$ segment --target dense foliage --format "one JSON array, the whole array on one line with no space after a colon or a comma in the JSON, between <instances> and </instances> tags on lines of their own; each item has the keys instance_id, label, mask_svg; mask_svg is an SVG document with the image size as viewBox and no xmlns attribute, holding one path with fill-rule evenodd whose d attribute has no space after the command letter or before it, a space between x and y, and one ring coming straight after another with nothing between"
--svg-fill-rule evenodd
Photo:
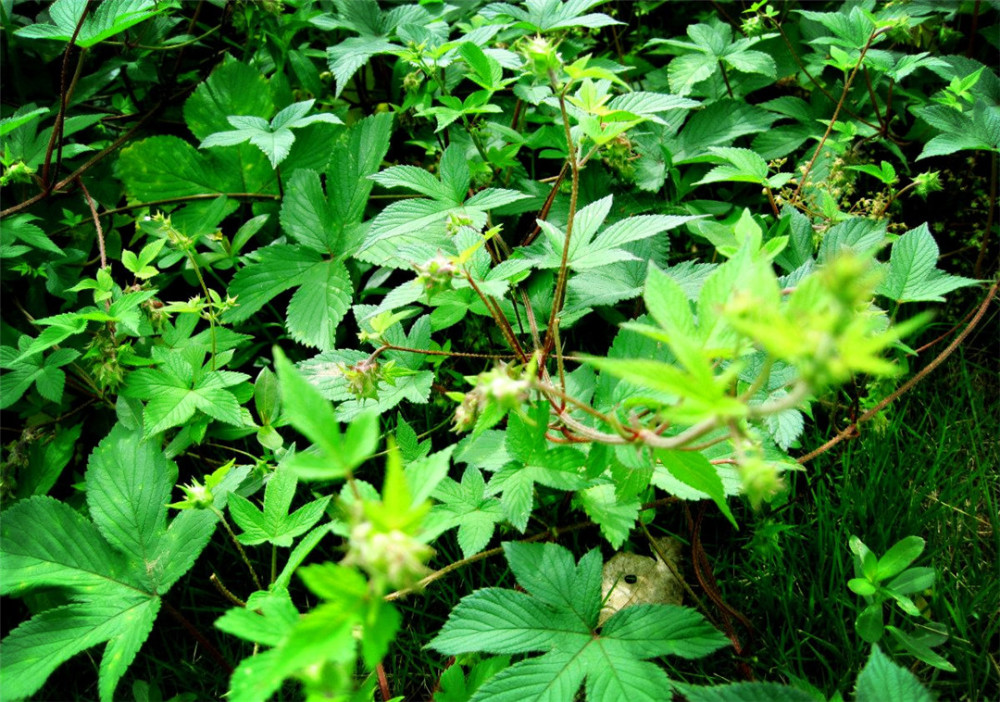
<instances>
[{"instance_id":1,"label":"dense foliage","mask_svg":"<svg viewBox=\"0 0 1000 702\"><path fill-rule=\"evenodd\" d=\"M3 277L0 591L3 595L2 698L157 699L307 699L561 700L808 700L849 693L864 701L1000 694L995 661L985 650L999 625L942 594L936 534L905 530L886 515L831 544L828 597L853 609L846 621L769 622L742 592L746 616L727 604L742 578L713 573L703 534L749 532L755 557L779 563L799 499L832 505L851 491L808 484L811 461L866 431L901 432L891 405L968 342L994 297L1000 92L996 3L859 2L816 4L616 2L612 1L140 0L4 2L0 261ZM605 557L624 548L658 552L653 532L686 540L685 605L642 601L600 618ZM976 521L972 563L953 546L947 578L996 569L996 495L977 481L954 508ZM793 664L750 644L756 628L825 643ZM789 604L813 564L786 561ZM965 587L981 603L998 594L995 584ZM934 499L950 482L921 486ZM819 534L840 517L816 519Z\"/></svg>"}]
</instances>

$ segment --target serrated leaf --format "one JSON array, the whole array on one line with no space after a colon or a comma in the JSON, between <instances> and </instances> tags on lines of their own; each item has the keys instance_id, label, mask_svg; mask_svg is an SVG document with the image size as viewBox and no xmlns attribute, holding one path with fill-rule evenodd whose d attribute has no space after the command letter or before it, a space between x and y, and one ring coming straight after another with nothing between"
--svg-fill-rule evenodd
<instances>
[{"instance_id":1,"label":"serrated leaf","mask_svg":"<svg viewBox=\"0 0 1000 702\"><path fill-rule=\"evenodd\" d=\"M85 648L107 642L99 673L99 699L113 700L115 687L151 630L163 593L191 566L211 536L216 518L209 512L187 512L167 527L165 502L176 473L161 451L144 442L140 433L117 425L93 453L87 472L87 497L94 523L65 504L43 496L19 502L5 512L0 532L0 568L4 572L0 592L17 595L36 586L68 589L73 604L46 610L17 627L3 640L4 662L0 680L6 697L31 696L60 664ZM184 555L175 550L178 523L184 521Z\"/></svg>"},{"instance_id":2,"label":"serrated leaf","mask_svg":"<svg viewBox=\"0 0 1000 702\"><path fill-rule=\"evenodd\" d=\"M216 67L205 81L200 84L185 102L183 110L185 121L194 136L201 141L213 133L223 131L229 128L228 116L253 116L264 118L273 113L274 108L267 80L250 65L233 60L226 60Z\"/></svg>"},{"instance_id":3,"label":"serrated leaf","mask_svg":"<svg viewBox=\"0 0 1000 702\"><path fill-rule=\"evenodd\" d=\"M225 322L238 322L250 318L275 296L286 290L300 285L305 276L321 260L318 254L303 248L284 245L275 245L260 249L255 253L257 261L249 264L235 274L228 290L228 294L236 299L237 305L222 316Z\"/></svg>"},{"instance_id":4,"label":"serrated leaf","mask_svg":"<svg viewBox=\"0 0 1000 702\"><path fill-rule=\"evenodd\" d=\"M57 0L48 9L50 17L56 24L36 23L21 28L15 32L18 36L37 39L48 39L69 42L75 35L74 44L82 48L88 48L164 11L164 7L157 7L153 0L106 0L85 18L77 33L76 29L86 4L85 0Z\"/></svg>"},{"instance_id":5,"label":"serrated leaf","mask_svg":"<svg viewBox=\"0 0 1000 702\"><path fill-rule=\"evenodd\" d=\"M938 256L938 247L926 224L904 233L893 245L886 280L878 287L878 292L898 302L925 301L944 301L943 295L956 289L976 284L975 280L947 274L936 267Z\"/></svg>"},{"instance_id":6,"label":"serrated leaf","mask_svg":"<svg viewBox=\"0 0 1000 702\"><path fill-rule=\"evenodd\" d=\"M856 691L856 702L930 702L934 699L911 672L893 663L876 644L865 666L858 677Z\"/></svg>"},{"instance_id":7,"label":"serrated leaf","mask_svg":"<svg viewBox=\"0 0 1000 702\"><path fill-rule=\"evenodd\" d=\"M184 140L171 136L152 136L123 149L116 164L116 169L129 195L143 201L151 201L214 193L246 192L248 187L260 187L266 193L259 173L250 179L249 174L260 169L265 157L253 148L250 153L240 150L226 159L200 153Z\"/></svg>"},{"instance_id":8,"label":"serrated leaf","mask_svg":"<svg viewBox=\"0 0 1000 702\"><path fill-rule=\"evenodd\" d=\"M585 680L588 702L602 702L607 699L660 700L668 680L660 667L642 660L665 654L701 656L725 646L728 640L691 609L662 605L647 605L624 609L613 617L599 634L594 632L601 603L601 560L598 551L592 551L575 563L571 553L556 544L504 543L508 563L526 593L494 588L479 590L463 598L429 646L449 656L476 651L511 653L546 652L540 657L525 659L491 677L473 696L473 700L572 702Z\"/></svg>"},{"instance_id":9,"label":"serrated leaf","mask_svg":"<svg viewBox=\"0 0 1000 702\"><path fill-rule=\"evenodd\" d=\"M638 518L641 503L637 497L626 500L619 498L616 494L615 484L602 484L579 491L576 495L575 499L594 522L599 525L601 533L614 550L618 550L628 537Z\"/></svg>"},{"instance_id":10,"label":"serrated leaf","mask_svg":"<svg viewBox=\"0 0 1000 702\"><path fill-rule=\"evenodd\" d=\"M286 324L293 338L300 343L326 351L335 348L337 328L351 304L353 289L349 273L343 263L336 261L324 261L313 266L302 276L300 286L289 302Z\"/></svg>"}]
</instances>

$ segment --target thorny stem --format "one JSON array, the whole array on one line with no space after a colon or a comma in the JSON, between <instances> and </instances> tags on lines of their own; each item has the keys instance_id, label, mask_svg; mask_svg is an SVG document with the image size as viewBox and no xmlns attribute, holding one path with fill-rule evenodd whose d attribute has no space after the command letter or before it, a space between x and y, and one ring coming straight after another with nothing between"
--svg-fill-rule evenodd
<instances>
[{"instance_id":1,"label":"thorny stem","mask_svg":"<svg viewBox=\"0 0 1000 702\"><path fill-rule=\"evenodd\" d=\"M526 362L528 358L523 348L518 341L508 321L499 306L482 292L468 271L464 271L465 276L470 285L486 306L491 315L495 320L500 328L506 340L521 362Z\"/></svg>"},{"instance_id":2,"label":"thorny stem","mask_svg":"<svg viewBox=\"0 0 1000 702\"><path fill-rule=\"evenodd\" d=\"M217 508L212 505L209 509L216 514L236 548L242 560L248 569L254 583L258 590L264 590L256 572L240 542L222 512Z\"/></svg>"},{"instance_id":3,"label":"thorny stem","mask_svg":"<svg viewBox=\"0 0 1000 702\"><path fill-rule=\"evenodd\" d=\"M85 5L64 52L61 70L60 87L60 106L46 150L41 177L45 192L52 192L51 183L55 176L50 178L49 170L51 165L52 155L57 143L60 144L60 156L61 154L61 143L65 114L69 99L69 92L75 85L80 72L85 51L81 49L74 78L69 89L67 87L68 62L70 53L75 46L75 42L81 30L90 8L90 2ZM58 169L59 158L57 155L57 171Z\"/></svg>"},{"instance_id":4,"label":"thorny stem","mask_svg":"<svg viewBox=\"0 0 1000 702\"><path fill-rule=\"evenodd\" d=\"M245 608L247 603L240 599L226 587L216 573L213 572L209 578L210 581L223 597L233 604L237 606Z\"/></svg>"},{"instance_id":5,"label":"thorny stem","mask_svg":"<svg viewBox=\"0 0 1000 702\"><path fill-rule=\"evenodd\" d=\"M802 174L792 198L792 203L796 203L812 169L832 131L851 87L859 71L862 67L866 55L876 38L888 31L886 27L873 32L859 55L858 61L850 75L844 84L843 91L823 136L816 148L813 155Z\"/></svg>"},{"instance_id":6,"label":"thorny stem","mask_svg":"<svg viewBox=\"0 0 1000 702\"><path fill-rule=\"evenodd\" d=\"M564 300L568 276L568 257L577 205L579 190L579 164L577 158L576 147L572 139L570 124L565 102L565 96L571 83L567 84L559 94L559 101L567 147L567 158L571 171L572 183L562 255L557 280L542 356L543 363L555 345L559 316Z\"/></svg>"},{"instance_id":7,"label":"thorny stem","mask_svg":"<svg viewBox=\"0 0 1000 702\"><path fill-rule=\"evenodd\" d=\"M95 202L89 193L81 178L77 178L77 183L84 195L94 222L97 238L99 250L101 269L106 269L108 266L103 230L100 221Z\"/></svg>"},{"instance_id":8,"label":"thorny stem","mask_svg":"<svg viewBox=\"0 0 1000 702\"><path fill-rule=\"evenodd\" d=\"M816 78L814 78L802 62L792 45L785 32L781 23L774 21L775 26L782 38L790 54L797 66L817 89L832 103L835 101L833 97ZM868 126L877 129L879 125L874 124L862 118L845 106L844 109L851 117Z\"/></svg>"},{"instance_id":9,"label":"thorny stem","mask_svg":"<svg viewBox=\"0 0 1000 702\"><path fill-rule=\"evenodd\" d=\"M883 119L882 115L877 103L877 99L873 87L868 69L865 66L864 71L864 76L867 89L878 121L880 126L880 132L887 133L888 129L888 123L887 119Z\"/></svg>"}]
</instances>

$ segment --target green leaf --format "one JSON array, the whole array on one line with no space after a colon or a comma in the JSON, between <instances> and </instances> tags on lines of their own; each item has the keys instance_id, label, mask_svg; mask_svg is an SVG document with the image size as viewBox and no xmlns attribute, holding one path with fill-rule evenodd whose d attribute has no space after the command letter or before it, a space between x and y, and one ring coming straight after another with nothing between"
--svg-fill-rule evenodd
<instances>
[{"instance_id":1,"label":"green leaf","mask_svg":"<svg viewBox=\"0 0 1000 702\"><path fill-rule=\"evenodd\" d=\"M920 567L918 568L909 568L903 571L886 585L888 589L893 591L902 595L906 595L924 591L933 587L936 578L935 569L926 567Z\"/></svg>"},{"instance_id":2,"label":"green leaf","mask_svg":"<svg viewBox=\"0 0 1000 702\"><path fill-rule=\"evenodd\" d=\"M933 696L924 688L913 674L894 663L882 653L878 645L872 647L872 652L865 666L858 677L856 691L856 702L932 702Z\"/></svg>"},{"instance_id":3,"label":"green leaf","mask_svg":"<svg viewBox=\"0 0 1000 702\"><path fill-rule=\"evenodd\" d=\"M923 662L936 668L950 672L956 672L955 666L933 650L923 637L914 637L891 625L885 627L889 633L900 645L903 649Z\"/></svg>"},{"instance_id":4,"label":"green leaf","mask_svg":"<svg viewBox=\"0 0 1000 702\"><path fill-rule=\"evenodd\" d=\"M503 549L518 582L528 593L492 588L477 591L462 599L430 646L447 655L479 651L502 653L545 652L539 657L526 659L491 677L475 694L472 700L547 700L557 702L573 700L585 678L587 699L596 702L607 699L660 700L668 680L660 668L642 660L670 653L700 657L726 645L727 640L694 610L664 605L648 605L624 609L609 620L599 635L594 632L601 603L601 561L598 551L590 551L576 565L570 552L555 544L506 543Z\"/></svg>"},{"instance_id":5,"label":"green leaf","mask_svg":"<svg viewBox=\"0 0 1000 702\"><path fill-rule=\"evenodd\" d=\"M615 550L619 549L628 537L638 518L641 504L636 495L627 500L617 496L615 485L609 483L595 486L576 492L575 500L599 527L603 536Z\"/></svg>"},{"instance_id":6,"label":"green leaf","mask_svg":"<svg viewBox=\"0 0 1000 702\"><path fill-rule=\"evenodd\" d=\"M0 679L6 697L14 698L32 695L55 669L74 654L107 641L99 672L99 696L102 701L113 699L115 687L150 632L162 597L195 560L214 531L215 517L209 512L187 512L167 527L165 507L177 470L153 444L142 440L140 433L117 425L93 453L86 475L88 500L93 523L67 505L47 497L35 497L19 502L5 512L0 534L0 567L4 574L0 587L2 594L20 594L37 586L67 589L73 603L43 611L14 629L3 641L4 663ZM175 552L176 537L183 530L184 555Z\"/></svg>"},{"instance_id":7,"label":"green leaf","mask_svg":"<svg viewBox=\"0 0 1000 702\"><path fill-rule=\"evenodd\" d=\"M903 572L923 551L926 542L921 538L916 536L908 536L894 544L878 561L875 579L879 582Z\"/></svg>"},{"instance_id":8,"label":"green leaf","mask_svg":"<svg viewBox=\"0 0 1000 702\"><path fill-rule=\"evenodd\" d=\"M723 484L716 469L703 454L697 452L656 449L654 452L657 458L671 475L685 484L699 491L707 494L712 499L736 529L738 526L729 508Z\"/></svg>"},{"instance_id":9,"label":"green leaf","mask_svg":"<svg viewBox=\"0 0 1000 702\"><path fill-rule=\"evenodd\" d=\"M334 97L338 98L356 71L372 57L379 54L390 53L403 50L402 46L380 37L362 36L364 37L350 37L327 49L327 56L330 70L336 81Z\"/></svg>"},{"instance_id":10,"label":"green leaf","mask_svg":"<svg viewBox=\"0 0 1000 702\"><path fill-rule=\"evenodd\" d=\"M193 417L197 410L217 420L236 426L243 426L243 419L240 404L233 392L227 389L248 379L245 374L223 371L204 371L200 363L177 355L168 355L160 368L141 368L129 375L127 384L121 392L125 397L148 400L143 413L145 435L149 437L173 427L181 426Z\"/></svg>"},{"instance_id":11,"label":"green leaf","mask_svg":"<svg viewBox=\"0 0 1000 702\"><path fill-rule=\"evenodd\" d=\"M322 265L318 254L305 248L286 245L274 245L258 249L254 254L256 261L249 264L235 274L228 290L228 294L236 299L237 306L223 314L223 322L239 322L250 318L274 297L284 291L301 284L305 277L317 264Z\"/></svg>"},{"instance_id":12,"label":"green leaf","mask_svg":"<svg viewBox=\"0 0 1000 702\"><path fill-rule=\"evenodd\" d=\"M271 424L278 416L280 409L280 402L279 387L277 377L269 368L265 367L259 373L254 385L254 400L256 409L263 425Z\"/></svg>"},{"instance_id":13,"label":"green leaf","mask_svg":"<svg viewBox=\"0 0 1000 702\"><path fill-rule=\"evenodd\" d=\"M215 193L246 192L248 186L263 187L259 174L250 179L251 172L258 171L264 163L263 156L241 151L228 161L201 154L185 141L173 136L155 136L135 143L123 149L116 164L117 174L122 180L129 195L142 201L152 201Z\"/></svg>"},{"instance_id":14,"label":"green leaf","mask_svg":"<svg viewBox=\"0 0 1000 702\"><path fill-rule=\"evenodd\" d=\"M337 328L351 304L353 288L349 274L344 264L338 261L324 261L313 266L302 276L300 286L289 302L286 325L293 338L299 343L325 351L335 349Z\"/></svg>"},{"instance_id":15,"label":"green leaf","mask_svg":"<svg viewBox=\"0 0 1000 702\"><path fill-rule=\"evenodd\" d=\"M88 48L164 11L166 7L157 7L154 0L106 0L85 18L73 43L82 48ZM35 23L19 29L14 33L22 37L36 39L48 39L68 42L72 39L84 9L87 4L85 0L56 0L48 9L49 15L55 24Z\"/></svg>"},{"instance_id":16,"label":"green leaf","mask_svg":"<svg viewBox=\"0 0 1000 702\"><path fill-rule=\"evenodd\" d=\"M725 147L709 147L709 151L716 156L726 162L725 165L716 166L700 180L694 185L725 181L748 182L764 185L767 181L769 168L766 161L755 151L748 149Z\"/></svg>"},{"instance_id":17,"label":"green leaf","mask_svg":"<svg viewBox=\"0 0 1000 702\"><path fill-rule=\"evenodd\" d=\"M191 96L185 101L183 110L185 121L195 137L201 141L213 133L229 129L228 116L253 116L265 119L273 113L274 108L267 80L251 66L228 58L218 65L204 82L200 83Z\"/></svg>"},{"instance_id":18,"label":"green leaf","mask_svg":"<svg viewBox=\"0 0 1000 702\"><path fill-rule=\"evenodd\" d=\"M290 547L294 538L308 531L322 518L330 496L314 500L290 514L289 509L294 498L297 481L293 473L286 468L279 467L271 476L265 489L263 511L259 510L248 500L237 494L230 495L229 508L234 520L244 532L238 537L240 542L246 545L255 545L266 541L281 547Z\"/></svg>"},{"instance_id":19,"label":"green leaf","mask_svg":"<svg viewBox=\"0 0 1000 702\"><path fill-rule=\"evenodd\" d=\"M923 301L932 301L943 302L945 294L959 288L977 284L978 281L945 273L936 267L938 256L938 247L926 224L904 233L893 245L886 278L876 291L898 302Z\"/></svg>"},{"instance_id":20,"label":"green leaf","mask_svg":"<svg viewBox=\"0 0 1000 702\"><path fill-rule=\"evenodd\" d=\"M815 702L816 698L804 691L776 683L760 682L745 682L707 687L677 684L676 687L688 702Z\"/></svg>"},{"instance_id":21,"label":"green leaf","mask_svg":"<svg viewBox=\"0 0 1000 702\"><path fill-rule=\"evenodd\" d=\"M458 526L458 541L463 554L467 558L483 550L493 536L496 524L504 519L504 511L499 500L485 495L485 482L480 471L469 465L463 474L461 484L449 478L444 479L433 494L434 498L441 503L433 507L432 517L443 519L437 531L443 531Z\"/></svg>"},{"instance_id":22,"label":"green leaf","mask_svg":"<svg viewBox=\"0 0 1000 702\"><path fill-rule=\"evenodd\" d=\"M880 640L884 634L882 603L878 601L869 605L860 613L855 622L855 630L862 639L870 643L874 643Z\"/></svg>"},{"instance_id":23,"label":"green leaf","mask_svg":"<svg viewBox=\"0 0 1000 702\"><path fill-rule=\"evenodd\" d=\"M279 348L274 347L275 365L280 383L284 415L295 428L316 444L320 455L306 453L298 454L289 459L297 475L304 479L329 479L341 477L364 462L377 448L379 433L378 415L373 412L361 412L349 425L346 432L342 434L331 405L312 384L308 382L287 358Z\"/></svg>"},{"instance_id":24,"label":"green leaf","mask_svg":"<svg viewBox=\"0 0 1000 702\"><path fill-rule=\"evenodd\" d=\"M318 122L325 122L333 124L343 124L340 119L330 114L320 114L305 118L306 113L311 109L315 101L311 99L306 101L292 104L282 110L268 123L262 117L236 115L227 117L229 124L236 129L211 133L202 140L200 148L208 148L222 146L235 146L247 141L256 146L266 155L271 164L272 168L276 168L289 154L295 139L292 129L299 128Z\"/></svg>"}]
</instances>

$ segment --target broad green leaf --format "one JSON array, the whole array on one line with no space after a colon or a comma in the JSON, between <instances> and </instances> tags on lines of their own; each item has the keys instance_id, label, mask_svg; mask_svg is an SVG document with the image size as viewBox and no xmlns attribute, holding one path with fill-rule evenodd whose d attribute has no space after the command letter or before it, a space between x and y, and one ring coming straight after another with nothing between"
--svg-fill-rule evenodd
<instances>
[{"instance_id":1,"label":"broad green leaf","mask_svg":"<svg viewBox=\"0 0 1000 702\"><path fill-rule=\"evenodd\" d=\"M123 149L116 165L117 173L122 180L129 195L142 201L152 201L215 193L246 192L251 173L259 170L267 162L256 149L235 153L226 160L210 154L203 154L181 139L171 136L152 136ZM255 188L261 183L259 175L255 175L252 182ZM269 186L264 193L271 191Z\"/></svg>"},{"instance_id":2,"label":"broad green leaf","mask_svg":"<svg viewBox=\"0 0 1000 702\"><path fill-rule=\"evenodd\" d=\"M615 484L602 484L576 492L575 500L595 523L599 525L601 533L614 550L618 550L629 536L638 518L641 504L637 496L627 500L616 495Z\"/></svg>"},{"instance_id":3,"label":"broad green leaf","mask_svg":"<svg viewBox=\"0 0 1000 702\"><path fill-rule=\"evenodd\" d=\"M594 632L600 607L602 565L599 552L592 551L576 562L567 550L555 544L506 543L503 549L518 582L528 593L492 588L479 590L463 598L429 646L449 656L476 651L507 653L545 652L539 657L525 659L489 678L471 699L477 700L572 702L585 680L587 701L600 702L607 699L660 700L668 680L660 667L642 660L666 654L703 656L726 645L728 640L693 610L665 605L646 605L620 610L599 633Z\"/></svg>"},{"instance_id":4,"label":"broad green leaf","mask_svg":"<svg viewBox=\"0 0 1000 702\"><path fill-rule=\"evenodd\" d=\"M875 645L865 666L858 677L856 691L856 702L931 702L934 698L920 683L912 673L894 663Z\"/></svg>"},{"instance_id":5,"label":"broad green leaf","mask_svg":"<svg viewBox=\"0 0 1000 702\"><path fill-rule=\"evenodd\" d=\"M165 457L153 441L136 441L135 434L117 424L112 431L91 454L85 478L91 517L105 539L117 550L124 553L133 564L144 563L154 560L157 547L165 529L166 511L163 507L169 500L177 470Z\"/></svg>"},{"instance_id":6,"label":"broad green leaf","mask_svg":"<svg viewBox=\"0 0 1000 702\"><path fill-rule=\"evenodd\" d=\"M301 284L305 277L320 261L319 255L304 248L285 245L275 245L258 249L255 253L256 261L249 264L236 273L229 287L228 294L236 299L237 306L224 313L223 322L239 322L250 318L274 297L284 291Z\"/></svg>"},{"instance_id":7,"label":"broad green leaf","mask_svg":"<svg viewBox=\"0 0 1000 702\"><path fill-rule=\"evenodd\" d=\"M368 36L350 37L327 49L327 56L330 70L335 78L336 84L334 98L339 97L356 71L375 55L400 51L403 47L384 38Z\"/></svg>"},{"instance_id":8,"label":"broad green leaf","mask_svg":"<svg viewBox=\"0 0 1000 702\"><path fill-rule=\"evenodd\" d=\"M723 484L716 469L702 453L690 451L681 451L657 449L654 453L669 473L682 482L699 491L708 494L735 528L739 528L729 508Z\"/></svg>"},{"instance_id":9,"label":"broad green leaf","mask_svg":"<svg viewBox=\"0 0 1000 702\"><path fill-rule=\"evenodd\" d=\"M340 449L341 430L333 415L333 409L328 401L321 396L318 390L305 380L299 372L278 347L274 348L275 365L281 389L281 397L285 415L293 426L305 436L320 447L329 455L338 453Z\"/></svg>"},{"instance_id":10,"label":"broad green leaf","mask_svg":"<svg viewBox=\"0 0 1000 702\"><path fill-rule=\"evenodd\" d=\"M883 581L900 573L908 567L923 551L926 542L921 538L916 536L908 536L894 544L878 561L875 579L879 581Z\"/></svg>"},{"instance_id":11,"label":"broad green leaf","mask_svg":"<svg viewBox=\"0 0 1000 702\"><path fill-rule=\"evenodd\" d=\"M716 166L694 185L725 181L744 182L766 184L768 177L768 164L755 150L727 147L710 147L709 152L727 163L723 165Z\"/></svg>"},{"instance_id":12,"label":"broad green leaf","mask_svg":"<svg viewBox=\"0 0 1000 702\"><path fill-rule=\"evenodd\" d=\"M878 293L886 296L898 302L923 301L944 302L944 295L958 288L975 285L978 281L945 273L936 267L938 256L938 247L926 224L904 233L893 245L885 281L878 287Z\"/></svg>"},{"instance_id":13,"label":"broad green leaf","mask_svg":"<svg viewBox=\"0 0 1000 702\"><path fill-rule=\"evenodd\" d=\"M258 509L248 500L237 494L230 495L229 508L234 520L244 532L238 537L240 542L246 545L255 545L266 541L281 547L291 547L293 539L310 530L323 517L330 495L310 502L294 512L288 513L294 496L297 481L293 473L286 468L279 467L271 476L266 484L263 511Z\"/></svg>"},{"instance_id":14,"label":"broad green leaf","mask_svg":"<svg viewBox=\"0 0 1000 702\"><path fill-rule=\"evenodd\" d=\"M332 350L336 345L337 328L350 306L353 289L349 273L343 263L336 261L324 261L313 266L303 274L299 288L292 297L288 307L286 325L293 338L301 344L318 348L322 351Z\"/></svg>"},{"instance_id":15,"label":"broad green leaf","mask_svg":"<svg viewBox=\"0 0 1000 702\"><path fill-rule=\"evenodd\" d=\"M155 0L105 0L85 18L73 43L82 48L88 48L162 12L165 8L156 6ZM36 39L48 39L68 42L72 39L84 9L87 4L86 0L56 0L48 9L49 15L55 24L35 23L21 28L15 32L18 36Z\"/></svg>"},{"instance_id":16,"label":"broad green leaf","mask_svg":"<svg viewBox=\"0 0 1000 702\"><path fill-rule=\"evenodd\" d=\"M903 571L886 585L888 589L903 595L908 595L932 588L936 579L936 574L934 568L924 567L918 567L916 568L909 568Z\"/></svg>"},{"instance_id":17,"label":"broad green leaf","mask_svg":"<svg viewBox=\"0 0 1000 702\"><path fill-rule=\"evenodd\" d=\"M185 102L183 110L185 121L194 136L201 141L213 133L223 131L229 128L228 116L253 116L265 119L273 113L274 107L267 81L259 72L249 65L229 59L219 64L205 81L200 84Z\"/></svg>"},{"instance_id":18,"label":"broad green leaf","mask_svg":"<svg viewBox=\"0 0 1000 702\"><path fill-rule=\"evenodd\" d=\"M43 496L23 500L6 511L0 532L0 569L5 573L0 585L2 594L19 594L36 587L64 588L74 603L43 611L14 629L3 641L4 663L0 677L5 696L13 698L31 696L60 664L80 651L107 641L99 672L99 696L102 701L114 699L115 687L151 630L163 594L193 564L213 532L216 517L208 511L184 513L167 526L166 502L177 472L156 445L144 441L138 431L130 431L119 425L96 448L87 470L87 498L94 523L64 503ZM177 535L183 530L184 553L176 551Z\"/></svg>"}]
</instances>

